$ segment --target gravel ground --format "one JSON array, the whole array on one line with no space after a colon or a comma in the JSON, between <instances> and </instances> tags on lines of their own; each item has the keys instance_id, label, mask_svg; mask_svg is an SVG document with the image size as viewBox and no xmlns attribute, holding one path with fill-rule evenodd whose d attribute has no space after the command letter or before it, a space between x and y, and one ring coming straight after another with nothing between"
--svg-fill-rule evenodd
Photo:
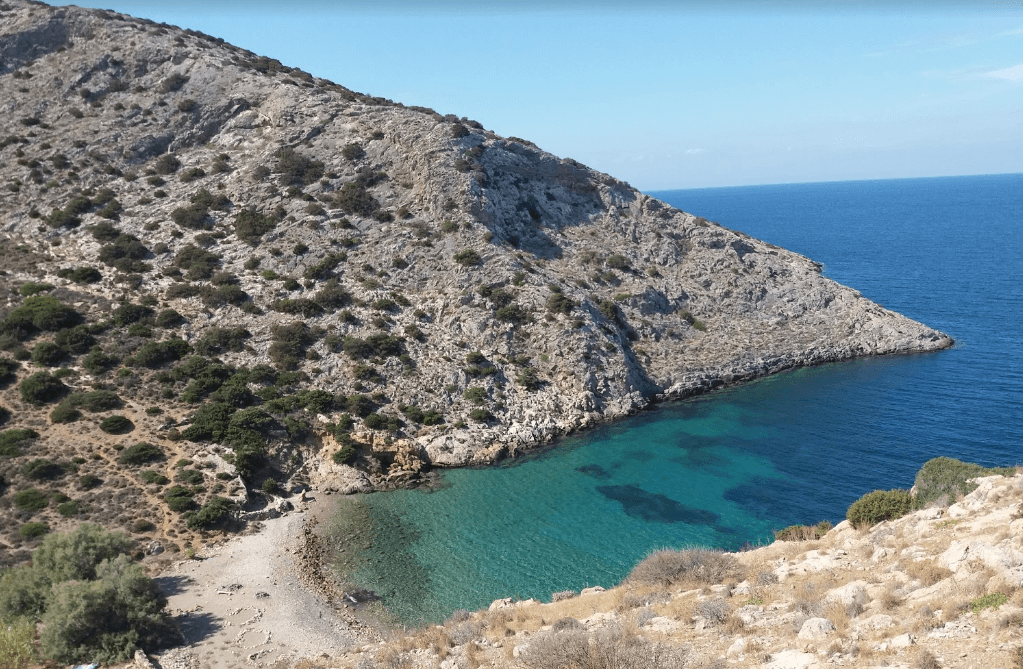
<instances>
[{"instance_id":1,"label":"gravel ground","mask_svg":"<svg viewBox=\"0 0 1023 669\"><path fill-rule=\"evenodd\" d=\"M186 645L165 652L153 659L163 669L229 669L235 667L270 666L279 660L334 655L379 639L373 630L359 621L340 596L310 570L309 547L319 546L313 529L331 509L330 499L294 498L295 510L283 516L265 521L260 531L218 544L204 545L195 558L174 563L156 579L168 597L168 608L185 637ZM312 554L319 560L323 553L313 549Z\"/></svg>"}]
</instances>

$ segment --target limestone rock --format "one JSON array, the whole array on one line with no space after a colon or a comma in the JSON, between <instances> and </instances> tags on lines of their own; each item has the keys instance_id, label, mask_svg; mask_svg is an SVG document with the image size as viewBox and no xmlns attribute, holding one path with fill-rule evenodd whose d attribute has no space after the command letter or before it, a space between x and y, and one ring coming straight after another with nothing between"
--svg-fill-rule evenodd
<instances>
[{"instance_id":1,"label":"limestone rock","mask_svg":"<svg viewBox=\"0 0 1023 669\"><path fill-rule=\"evenodd\" d=\"M825 618L816 617L806 620L801 627L797 637L806 640L819 640L824 638L830 633L835 631L835 625Z\"/></svg>"}]
</instances>

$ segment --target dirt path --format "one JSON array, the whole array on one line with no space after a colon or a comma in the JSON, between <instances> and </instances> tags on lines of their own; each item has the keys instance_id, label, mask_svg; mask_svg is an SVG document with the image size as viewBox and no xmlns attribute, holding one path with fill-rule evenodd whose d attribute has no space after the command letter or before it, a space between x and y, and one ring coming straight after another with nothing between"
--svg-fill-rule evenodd
<instances>
[{"instance_id":1,"label":"dirt path","mask_svg":"<svg viewBox=\"0 0 1023 669\"><path fill-rule=\"evenodd\" d=\"M281 659L317 657L323 654L334 656L343 651L377 641L379 636L356 617L356 611L317 574L324 555L314 528L332 507L328 495L320 499L294 497L295 510L279 518L267 520L260 531L216 545L204 545L195 559L175 562L156 579L168 597L168 607L185 637L186 645L166 652L155 658L162 669L228 669L236 667L269 666Z\"/></svg>"}]
</instances>

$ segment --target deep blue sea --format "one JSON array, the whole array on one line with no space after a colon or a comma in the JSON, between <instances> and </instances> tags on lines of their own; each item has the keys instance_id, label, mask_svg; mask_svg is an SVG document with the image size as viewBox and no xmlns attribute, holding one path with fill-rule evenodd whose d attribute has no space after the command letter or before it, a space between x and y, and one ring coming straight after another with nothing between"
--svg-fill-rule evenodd
<instances>
[{"instance_id":1,"label":"deep blue sea","mask_svg":"<svg viewBox=\"0 0 1023 669\"><path fill-rule=\"evenodd\" d=\"M503 596L548 598L553 591L618 583L649 550L667 546L711 546L732 549L769 540L772 531L790 524L842 519L850 502L872 489L910 486L918 466L931 457L946 455L987 465L1023 464L1023 174L662 191L651 194L677 207L823 262L827 276L860 290L867 297L949 334L958 342L953 349L935 353L867 359L797 370L674 404L570 438L543 452L499 467L445 472L443 489L371 494L356 500L373 525L351 576L380 595L391 612L408 624L440 620L457 608L478 609Z\"/></svg>"}]
</instances>

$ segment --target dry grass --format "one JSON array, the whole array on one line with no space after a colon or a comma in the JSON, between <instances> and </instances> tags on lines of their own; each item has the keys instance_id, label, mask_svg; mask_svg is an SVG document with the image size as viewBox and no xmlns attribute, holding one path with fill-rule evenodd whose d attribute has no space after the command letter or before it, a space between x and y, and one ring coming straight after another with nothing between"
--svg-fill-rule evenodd
<instances>
[{"instance_id":1,"label":"dry grass","mask_svg":"<svg viewBox=\"0 0 1023 669\"><path fill-rule=\"evenodd\" d=\"M923 587L928 587L937 583L951 576L952 572L948 569L937 564L932 560L919 560L900 565L902 571L912 578L919 581Z\"/></svg>"}]
</instances>

